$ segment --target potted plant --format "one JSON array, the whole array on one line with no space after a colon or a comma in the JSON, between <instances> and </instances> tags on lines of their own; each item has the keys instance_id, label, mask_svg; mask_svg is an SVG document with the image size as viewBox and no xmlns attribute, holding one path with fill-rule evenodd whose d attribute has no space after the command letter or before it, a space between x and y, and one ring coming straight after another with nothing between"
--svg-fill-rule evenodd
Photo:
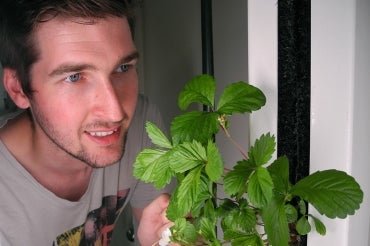
<instances>
[{"instance_id":1,"label":"potted plant","mask_svg":"<svg viewBox=\"0 0 370 246\"><path fill-rule=\"evenodd\" d=\"M318 218L308 213L307 206L309 204L316 208L320 214L329 218L344 218L355 213L362 203L363 193L359 185L354 178L341 171L333 169L315 172L293 184L289 180L289 159L285 156L281 156L274 160L271 159L275 151L275 137L269 133L263 134L248 151L243 150L233 139L228 130L229 125L228 116L237 113L250 113L264 106L266 99L262 91L255 87L244 82L232 83L225 88L216 105L215 102L215 79L208 75L201 75L192 79L181 92L178 99L179 109L186 110L191 103L198 103L211 109L205 113L203 110L186 112L178 116L171 122L170 137L166 136L159 128L150 122L146 124L147 133L157 148L145 149L137 156L134 168L134 176L146 182L152 183L158 188L165 186L174 178L178 181L167 211L167 216L175 225L171 227L170 241L185 245L220 245L228 243L239 246L248 245L262 246L267 245L282 246L294 244L296 237L310 233L312 224L318 233L325 235L326 231L325 226ZM225 170L220 152L214 140L214 136L221 129L240 152L240 159L231 170ZM228 198L219 199L217 196L217 189L223 189ZM215 229L219 224L223 232L223 237L219 238Z\"/></svg>"}]
</instances>

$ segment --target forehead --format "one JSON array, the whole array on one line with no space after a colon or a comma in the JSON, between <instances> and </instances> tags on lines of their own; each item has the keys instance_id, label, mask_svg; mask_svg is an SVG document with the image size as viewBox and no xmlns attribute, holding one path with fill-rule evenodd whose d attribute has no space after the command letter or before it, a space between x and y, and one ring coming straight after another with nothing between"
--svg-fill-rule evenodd
<instances>
[{"instance_id":1,"label":"forehead","mask_svg":"<svg viewBox=\"0 0 370 246\"><path fill-rule=\"evenodd\" d=\"M133 43L129 26L126 18L111 17L96 19L85 19L56 17L46 22L40 23L35 30L34 39L36 47L39 52L39 63L46 60L51 65L65 59L101 59L108 59L108 61L114 59L119 59L127 54L132 53L135 48Z\"/></svg>"}]
</instances>

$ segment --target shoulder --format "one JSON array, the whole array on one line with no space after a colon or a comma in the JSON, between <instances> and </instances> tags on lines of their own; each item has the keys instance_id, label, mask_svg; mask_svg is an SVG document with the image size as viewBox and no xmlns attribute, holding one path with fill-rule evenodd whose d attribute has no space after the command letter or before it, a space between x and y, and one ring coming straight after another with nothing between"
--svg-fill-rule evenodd
<instances>
[{"instance_id":1,"label":"shoulder","mask_svg":"<svg viewBox=\"0 0 370 246\"><path fill-rule=\"evenodd\" d=\"M137 104L135 113L135 117L149 117L160 113L159 112L157 105L156 105L146 96L142 94L139 94Z\"/></svg>"},{"instance_id":2,"label":"shoulder","mask_svg":"<svg viewBox=\"0 0 370 246\"><path fill-rule=\"evenodd\" d=\"M134 153L138 153L142 149L151 146L152 144L146 132L146 123L151 122L158 126L162 131L166 132L166 127L164 127L163 121L159 110L157 106L150 101L147 97L143 95L139 95L135 113L134 117L129 127L126 148L127 149L126 154L129 150L135 149Z\"/></svg>"},{"instance_id":3,"label":"shoulder","mask_svg":"<svg viewBox=\"0 0 370 246\"><path fill-rule=\"evenodd\" d=\"M161 125L162 123L162 117L160 112L157 106L152 102L150 100L147 96L140 94L138 98L135 114L131 124L130 128L134 128L137 126L145 126L145 123L148 121Z\"/></svg>"},{"instance_id":4,"label":"shoulder","mask_svg":"<svg viewBox=\"0 0 370 246\"><path fill-rule=\"evenodd\" d=\"M6 113L0 116L0 128L4 126L8 123L8 121L15 118L21 114L21 113L25 111L22 110L16 110L18 111Z\"/></svg>"}]
</instances>

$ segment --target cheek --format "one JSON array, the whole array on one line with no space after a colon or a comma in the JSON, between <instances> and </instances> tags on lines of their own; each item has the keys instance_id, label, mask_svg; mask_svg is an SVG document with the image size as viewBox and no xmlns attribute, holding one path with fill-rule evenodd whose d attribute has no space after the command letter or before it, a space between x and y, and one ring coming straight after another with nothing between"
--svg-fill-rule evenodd
<instances>
[{"instance_id":1,"label":"cheek","mask_svg":"<svg viewBox=\"0 0 370 246\"><path fill-rule=\"evenodd\" d=\"M126 113L129 117L132 117L135 111L138 93L137 87L129 87L131 88L126 88L126 89L122 94L121 99L120 99L122 107Z\"/></svg>"},{"instance_id":2,"label":"cheek","mask_svg":"<svg viewBox=\"0 0 370 246\"><path fill-rule=\"evenodd\" d=\"M41 93L37 93L32 100L31 107L38 112L39 116L41 114L43 118L48 119L48 121L54 124L61 124L65 126L72 126L72 122L79 119L77 118L82 115L83 112L80 110L82 103L78 103L77 99L81 100L81 97L67 97L64 95L62 95L55 93L48 94L45 92Z\"/></svg>"},{"instance_id":3,"label":"cheek","mask_svg":"<svg viewBox=\"0 0 370 246\"><path fill-rule=\"evenodd\" d=\"M115 89L118 97L120 101L123 108L125 109L126 113L132 115L134 112L136 104L138 93L138 83L137 76L134 76L136 77L128 82L125 82L117 85Z\"/></svg>"}]
</instances>

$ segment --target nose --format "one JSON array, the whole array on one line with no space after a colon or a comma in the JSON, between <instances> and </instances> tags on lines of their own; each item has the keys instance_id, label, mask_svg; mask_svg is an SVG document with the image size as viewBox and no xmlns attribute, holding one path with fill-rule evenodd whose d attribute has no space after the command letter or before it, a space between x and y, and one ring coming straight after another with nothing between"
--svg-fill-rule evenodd
<instances>
[{"instance_id":1,"label":"nose","mask_svg":"<svg viewBox=\"0 0 370 246\"><path fill-rule=\"evenodd\" d=\"M101 81L95 90L94 104L95 106L95 114L100 118L106 120L104 121L117 122L123 120L124 116L122 105L122 95L120 95L112 84L110 80L106 79L108 80Z\"/></svg>"}]
</instances>

